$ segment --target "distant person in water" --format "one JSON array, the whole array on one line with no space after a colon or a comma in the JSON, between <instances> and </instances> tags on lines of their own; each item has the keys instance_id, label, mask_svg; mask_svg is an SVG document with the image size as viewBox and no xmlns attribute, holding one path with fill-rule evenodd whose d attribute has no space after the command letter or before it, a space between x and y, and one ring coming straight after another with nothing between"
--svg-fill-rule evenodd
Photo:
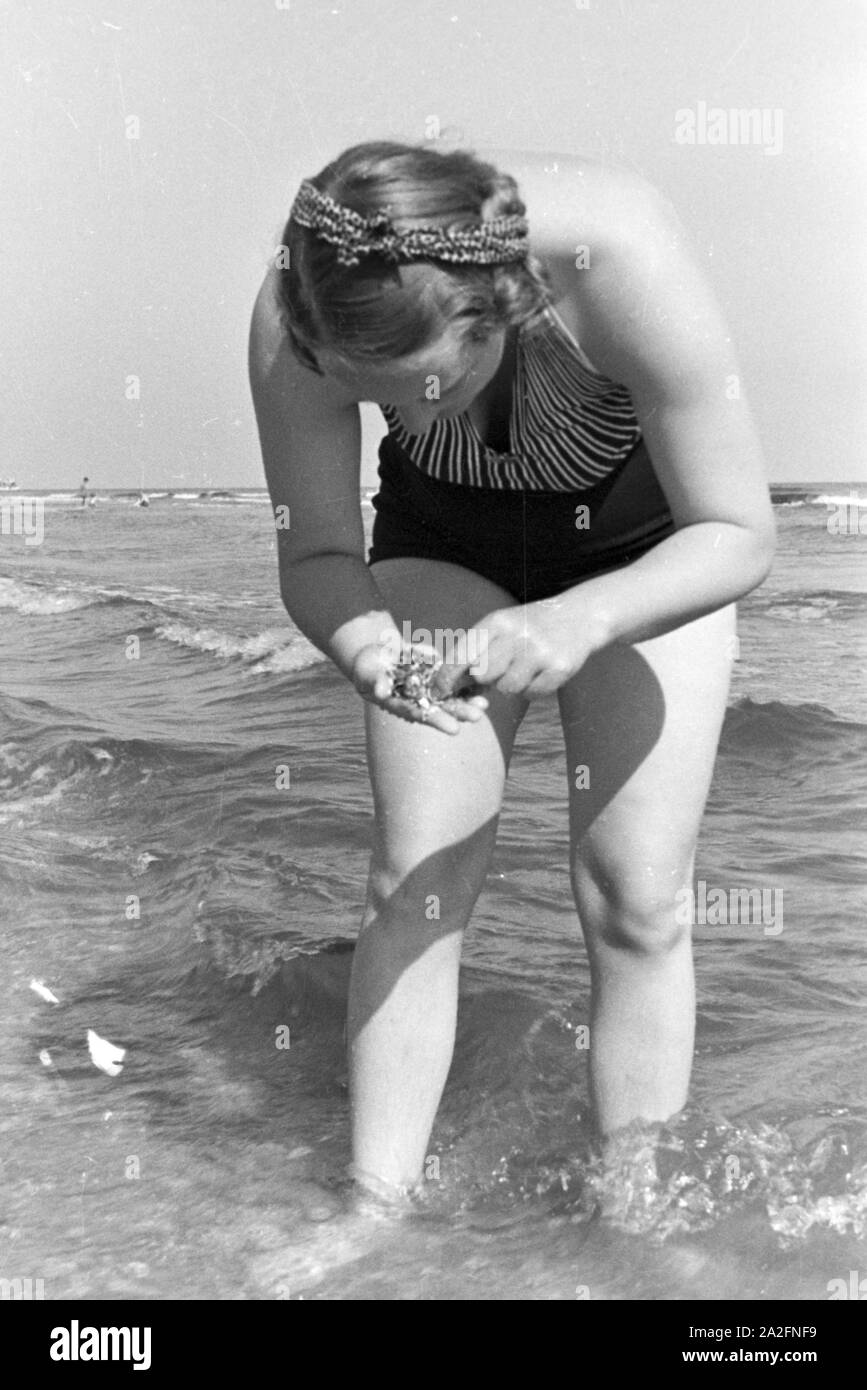
<instances>
[{"instance_id":1,"label":"distant person in water","mask_svg":"<svg viewBox=\"0 0 867 1390\"><path fill-rule=\"evenodd\" d=\"M80 503L82 507L86 507L90 496L88 485L89 479L86 475L82 480L77 494L80 499Z\"/></svg>"},{"instance_id":2,"label":"distant person in water","mask_svg":"<svg viewBox=\"0 0 867 1390\"><path fill-rule=\"evenodd\" d=\"M690 931L679 905L692 882L697 837L708 793L736 649L734 602L761 583L772 565L774 526L762 456L726 324L672 207L639 177L577 156L506 155L510 172L473 154L374 141L352 147L301 186L252 315L250 372L266 474L276 518L281 592L292 621L337 667L363 699L375 820L367 899L354 956L348 1022L354 1176L374 1191L403 1192L419 1183L454 1047L461 938L488 872L515 735L531 701L557 698L566 754L571 884L590 963L589 1081L597 1128L605 1138L634 1122L662 1123L686 1104L694 1041L695 998ZM385 416L371 548L366 555L359 494L360 402L376 402Z\"/></svg>"}]
</instances>

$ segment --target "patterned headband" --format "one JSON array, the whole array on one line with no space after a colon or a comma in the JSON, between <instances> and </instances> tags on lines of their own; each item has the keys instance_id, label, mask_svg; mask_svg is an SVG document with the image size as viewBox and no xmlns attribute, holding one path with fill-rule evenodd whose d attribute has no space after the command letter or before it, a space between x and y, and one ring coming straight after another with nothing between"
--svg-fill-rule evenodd
<instances>
[{"instance_id":1,"label":"patterned headband","mask_svg":"<svg viewBox=\"0 0 867 1390\"><path fill-rule=\"evenodd\" d=\"M291 220L314 231L319 238L337 246L337 262L347 266L357 265L362 255L377 253L390 262L426 258L459 263L498 264L525 260L528 253L528 224L522 216L513 214L486 221L474 227L448 233L436 226L419 226L402 231L396 230L385 208L365 217L322 193L308 179L301 185L290 212Z\"/></svg>"}]
</instances>

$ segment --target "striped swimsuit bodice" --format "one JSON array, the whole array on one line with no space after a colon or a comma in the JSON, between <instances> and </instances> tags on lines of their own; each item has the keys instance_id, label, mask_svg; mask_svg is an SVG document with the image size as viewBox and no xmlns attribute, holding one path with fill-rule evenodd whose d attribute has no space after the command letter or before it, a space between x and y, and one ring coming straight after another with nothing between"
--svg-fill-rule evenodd
<instances>
[{"instance_id":1,"label":"striped swimsuit bodice","mask_svg":"<svg viewBox=\"0 0 867 1390\"><path fill-rule=\"evenodd\" d=\"M530 325L523 325L518 332L509 429L509 451L502 453L485 445L467 414L437 419L424 435L410 435L403 427L395 407L381 405L390 435L419 469L442 481L484 488L567 492L594 488L610 475L634 448L642 435L628 389L597 372L554 310L549 307Z\"/></svg>"}]
</instances>

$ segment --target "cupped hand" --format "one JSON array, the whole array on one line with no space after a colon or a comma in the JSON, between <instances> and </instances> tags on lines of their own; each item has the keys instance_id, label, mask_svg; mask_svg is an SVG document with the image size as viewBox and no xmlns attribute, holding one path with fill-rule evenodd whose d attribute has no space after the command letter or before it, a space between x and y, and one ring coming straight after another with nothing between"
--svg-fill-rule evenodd
<instances>
[{"instance_id":1,"label":"cupped hand","mask_svg":"<svg viewBox=\"0 0 867 1390\"><path fill-rule=\"evenodd\" d=\"M433 693L436 698L426 710L415 702L392 693L394 652L387 644L370 644L359 650L353 665L352 678L356 689L365 700L408 722L421 723L451 736L460 732L462 724L479 722L489 704L487 697L480 693L472 694L476 684L463 673L457 672L451 681L442 667ZM435 656L432 648L420 649Z\"/></svg>"}]
</instances>

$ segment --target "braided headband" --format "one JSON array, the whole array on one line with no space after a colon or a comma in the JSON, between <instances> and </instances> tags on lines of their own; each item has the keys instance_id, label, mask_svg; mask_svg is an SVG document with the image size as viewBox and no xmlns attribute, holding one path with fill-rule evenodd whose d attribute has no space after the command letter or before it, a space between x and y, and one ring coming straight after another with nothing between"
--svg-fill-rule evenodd
<instances>
[{"instance_id":1,"label":"braided headband","mask_svg":"<svg viewBox=\"0 0 867 1390\"><path fill-rule=\"evenodd\" d=\"M309 180L304 180L290 210L290 220L314 231L319 238L337 246L337 261L346 266L358 265L361 255L377 253L390 262L426 258L460 263L497 264L526 260L528 224L522 216L513 214L486 221L474 227L449 233L436 226L419 226L402 231L396 230L385 208L365 217L319 191Z\"/></svg>"}]
</instances>

